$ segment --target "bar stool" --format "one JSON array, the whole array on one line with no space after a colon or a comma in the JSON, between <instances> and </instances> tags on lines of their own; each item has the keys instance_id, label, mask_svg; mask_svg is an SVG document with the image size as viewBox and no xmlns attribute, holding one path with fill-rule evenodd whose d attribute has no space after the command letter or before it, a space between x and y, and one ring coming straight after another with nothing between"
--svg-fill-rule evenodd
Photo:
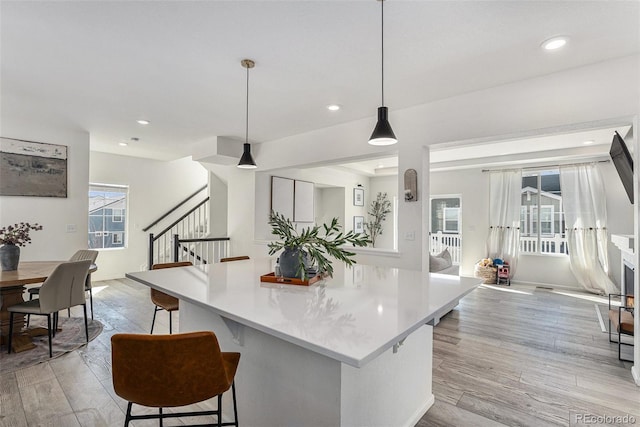
<instances>
[{"instance_id":1,"label":"bar stool","mask_svg":"<svg viewBox=\"0 0 640 427\"><path fill-rule=\"evenodd\" d=\"M159 419L162 427L162 419L188 416L217 415L217 426L238 426L237 408L234 377L239 363L240 353L230 352L221 352L217 338L212 331L197 332L169 335L117 334L111 337L112 351L112 379L115 393L128 401L127 411L124 426L128 426L130 421L144 419ZM197 403L217 396L218 406L216 410L170 413L163 413L163 408L183 406ZM232 392L234 416L234 422L222 422L222 395L231 388ZM158 414L140 415L132 415L132 403L144 406L158 408Z\"/></svg>"},{"instance_id":2,"label":"bar stool","mask_svg":"<svg viewBox=\"0 0 640 427\"><path fill-rule=\"evenodd\" d=\"M160 291L150 288L150 297L155 306L152 323L150 334L153 334L154 326L157 312L161 310L166 310L169 315L169 333L172 334L172 312L179 310L179 299ZM152 265L152 270L180 267L190 266L194 265L188 261L179 262L156 264Z\"/></svg>"}]
</instances>

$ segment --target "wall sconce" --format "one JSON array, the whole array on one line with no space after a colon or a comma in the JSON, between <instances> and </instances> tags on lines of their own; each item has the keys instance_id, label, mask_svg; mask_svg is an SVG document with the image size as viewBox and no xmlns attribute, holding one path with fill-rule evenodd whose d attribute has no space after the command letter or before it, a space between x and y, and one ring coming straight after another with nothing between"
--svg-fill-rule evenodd
<instances>
[{"instance_id":1,"label":"wall sconce","mask_svg":"<svg viewBox=\"0 0 640 427\"><path fill-rule=\"evenodd\" d=\"M404 194L406 202L413 202L418 201L417 182L417 173L415 169L407 169L404 174Z\"/></svg>"}]
</instances>

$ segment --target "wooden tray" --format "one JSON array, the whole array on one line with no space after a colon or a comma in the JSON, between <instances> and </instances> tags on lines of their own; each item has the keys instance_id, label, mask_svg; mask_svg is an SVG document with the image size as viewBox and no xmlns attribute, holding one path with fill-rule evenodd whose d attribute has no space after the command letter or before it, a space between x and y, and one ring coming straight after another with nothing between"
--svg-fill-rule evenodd
<instances>
[{"instance_id":1,"label":"wooden tray","mask_svg":"<svg viewBox=\"0 0 640 427\"><path fill-rule=\"evenodd\" d=\"M265 282L285 284L294 285L305 286L309 286L323 279L323 277L319 275L314 276L307 280L302 280L298 278L294 278L276 277L274 272L273 272L260 276L261 282Z\"/></svg>"}]
</instances>

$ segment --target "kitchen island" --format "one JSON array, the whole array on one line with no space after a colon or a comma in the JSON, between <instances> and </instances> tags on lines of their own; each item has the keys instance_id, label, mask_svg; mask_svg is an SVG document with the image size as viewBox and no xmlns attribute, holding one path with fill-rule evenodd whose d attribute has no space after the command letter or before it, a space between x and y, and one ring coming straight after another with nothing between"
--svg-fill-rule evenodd
<instances>
[{"instance_id":1,"label":"kitchen island","mask_svg":"<svg viewBox=\"0 0 640 427\"><path fill-rule=\"evenodd\" d=\"M240 425L246 426L311 426L414 426L433 403L432 384L432 325L461 298L482 283L479 279L424 273L417 271L362 265L349 269L336 263L334 277L308 287L260 281L260 276L272 271L272 260L260 259L227 263L130 273L127 277L174 296L180 299L180 331L211 330L216 333L223 351L236 351L242 354L236 379ZM230 405L230 399L225 399L225 406Z\"/></svg>"}]
</instances>

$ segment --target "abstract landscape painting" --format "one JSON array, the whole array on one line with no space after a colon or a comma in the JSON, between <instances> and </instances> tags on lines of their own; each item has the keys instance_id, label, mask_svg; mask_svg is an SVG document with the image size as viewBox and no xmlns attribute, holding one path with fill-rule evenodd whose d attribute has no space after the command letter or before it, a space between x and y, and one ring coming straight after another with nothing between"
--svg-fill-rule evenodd
<instances>
[{"instance_id":1,"label":"abstract landscape painting","mask_svg":"<svg viewBox=\"0 0 640 427\"><path fill-rule=\"evenodd\" d=\"M67 198L67 146L34 142L5 138L0 138L0 196L26 196Z\"/></svg>"}]
</instances>

